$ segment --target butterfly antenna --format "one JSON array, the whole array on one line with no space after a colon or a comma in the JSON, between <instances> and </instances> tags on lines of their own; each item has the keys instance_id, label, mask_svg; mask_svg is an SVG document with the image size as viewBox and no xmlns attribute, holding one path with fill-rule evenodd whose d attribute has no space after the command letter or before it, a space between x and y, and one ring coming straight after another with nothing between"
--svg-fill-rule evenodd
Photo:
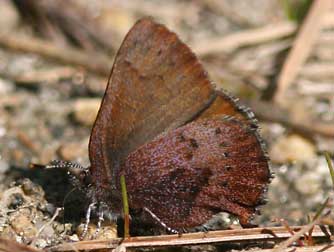
<instances>
[{"instance_id":1,"label":"butterfly antenna","mask_svg":"<svg viewBox=\"0 0 334 252\"><path fill-rule=\"evenodd\" d=\"M49 163L50 164L44 165L31 163L29 168L36 169L65 169L77 185L81 185L78 187L82 187L85 188L89 183L90 185L91 178L89 170L89 169L90 168L81 166L80 164L62 160L54 160Z\"/></svg>"},{"instance_id":2,"label":"butterfly antenna","mask_svg":"<svg viewBox=\"0 0 334 252\"><path fill-rule=\"evenodd\" d=\"M58 160L52 160L49 164L45 165L40 164L30 163L30 168L35 169L45 169L62 168L77 168L83 170L87 169L86 168L77 163L69 162L70 161Z\"/></svg>"}]
</instances>

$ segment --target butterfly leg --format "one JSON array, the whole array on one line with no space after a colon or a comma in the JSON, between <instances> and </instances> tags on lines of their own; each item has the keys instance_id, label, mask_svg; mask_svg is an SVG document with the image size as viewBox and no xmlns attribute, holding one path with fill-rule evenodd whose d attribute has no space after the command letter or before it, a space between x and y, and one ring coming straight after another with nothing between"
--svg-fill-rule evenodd
<instances>
[{"instance_id":1,"label":"butterfly leg","mask_svg":"<svg viewBox=\"0 0 334 252\"><path fill-rule=\"evenodd\" d=\"M104 212L102 208L99 208L98 213L98 218L97 227L93 237L96 238L98 235L101 229L101 225L104 220Z\"/></svg>"},{"instance_id":2,"label":"butterfly leg","mask_svg":"<svg viewBox=\"0 0 334 252\"><path fill-rule=\"evenodd\" d=\"M86 223L85 221L83 232L80 237L81 241L87 234L88 230L88 226L90 222L91 214L92 211L95 207L97 203L96 202L92 202L94 203L91 203L88 207L86 214Z\"/></svg>"},{"instance_id":3,"label":"butterfly leg","mask_svg":"<svg viewBox=\"0 0 334 252\"><path fill-rule=\"evenodd\" d=\"M180 233L176 230L167 226L160 218L155 215L152 211L145 207L142 209L149 214L150 214L151 217L156 221L169 232L174 234L178 234Z\"/></svg>"},{"instance_id":4,"label":"butterfly leg","mask_svg":"<svg viewBox=\"0 0 334 252\"><path fill-rule=\"evenodd\" d=\"M103 203L102 203L98 205L98 218L97 227L95 232L93 238L96 238L98 235L101 229L102 222L104 221L104 214L106 209L106 205Z\"/></svg>"}]
</instances>

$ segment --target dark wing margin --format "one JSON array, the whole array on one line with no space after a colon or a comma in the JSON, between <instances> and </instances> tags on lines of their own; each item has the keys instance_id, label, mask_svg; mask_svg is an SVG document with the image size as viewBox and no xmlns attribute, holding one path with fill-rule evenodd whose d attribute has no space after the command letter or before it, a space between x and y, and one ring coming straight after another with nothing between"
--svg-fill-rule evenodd
<instances>
[{"instance_id":1,"label":"dark wing margin","mask_svg":"<svg viewBox=\"0 0 334 252\"><path fill-rule=\"evenodd\" d=\"M116 56L107 87L91 134L89 146L89 155L91 163L91 171L97 187L105 187L111 183L116 186L120 163L129 153L141 145L151 140L160 133L177 127L188 121L210 104L216 95L206 72L196 57L186 45L173 33L164 26L154 22L149 18L145 18L138 21L129 32L125 38Z\"/></svg>"}]
</instances>

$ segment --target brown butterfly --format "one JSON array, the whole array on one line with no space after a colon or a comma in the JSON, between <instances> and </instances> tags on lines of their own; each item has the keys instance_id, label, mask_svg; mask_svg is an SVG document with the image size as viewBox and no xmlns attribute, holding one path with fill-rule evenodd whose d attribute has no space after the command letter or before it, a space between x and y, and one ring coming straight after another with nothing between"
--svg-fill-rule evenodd
<instances>
[{"instance_id":1,"label":"brown butterfly","mask_svg":"<svg viewBox=\"0 0 334 252\"><path fill-rule=\"evenodd\" d=\"M263 203L263 195L271 178L268 162L253 114L250 110L237 104L236 100L224 92L215 90L206 72L190 49L172 32L162 25L156 23L149 18L143 18L136 23L126 36L117 54L99 112L90 137L89 152L91 166L85 170L66 162L54 163L50 167L66 167L83 183L89 184L88 194L92 204L97 206L101 216L105 210L122 213L120 176L125 175L130 209L146 211L152 218L171 230L179 230L203 224L215 214L224 211L235 214L244 226L250 225L250 218L256 211L258 206Z\"/></svg>"}]
</instances>

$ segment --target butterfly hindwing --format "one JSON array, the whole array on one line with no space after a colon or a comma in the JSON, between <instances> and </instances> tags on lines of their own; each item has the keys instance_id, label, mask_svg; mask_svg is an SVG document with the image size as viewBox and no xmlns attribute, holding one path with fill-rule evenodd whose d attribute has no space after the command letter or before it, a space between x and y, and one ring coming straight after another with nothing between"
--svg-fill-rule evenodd
<instances>
[{"instance_id":1,"label":"butterfly hindwing","mask_svg":"<svg viewBox=\"0 0 334 252\"><path fill-rule=\"evenodd\" d=\"M122 173L126 178L130 202L134 208L148 208L162 221L172 228L194 227L204 223L214 214L222 211L226 211L237 215L244 224L248 223L250 216L254 213L262 198L262 194L266 189L270 174L267 160L257 137L249 126L233 118L220 116L214 118L198 120L159 136L140 147L129 155L122 167Z\"/></svg>"}]
</instances>

